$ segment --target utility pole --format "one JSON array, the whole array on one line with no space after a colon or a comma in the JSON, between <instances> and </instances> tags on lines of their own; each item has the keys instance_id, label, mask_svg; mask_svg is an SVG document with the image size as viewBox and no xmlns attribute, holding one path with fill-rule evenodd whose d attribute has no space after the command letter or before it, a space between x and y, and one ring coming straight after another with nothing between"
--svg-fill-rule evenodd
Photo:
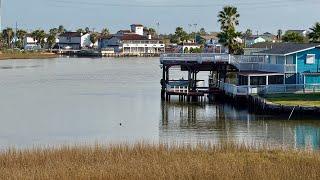
<instances>
[{"instance_id":1,"label":"utility pole","mask_svg":"<svg viewBox=\"0 0 320 180\"><path fill-rule=\"evenodd\" d=\"M2 0L0 0L0 31L2 31Z\"/></svg>"},{"instance_id":2,"label":"utility pole","mask_svg":"<svg viewBox=\"0 0 320 180\"><path fill-rule=\"evenodd\" d=\"M189 32L191 35L192 31L192 24L188 24L189 28Z\"/></svg>"},{"instance_id":3,"label":"utility pole","mask_svg":"<svg viewBox=\"0 0 320 180\"><path fill-rule=\"evenodd\" d=\"M195 23L194 25L195 29L195 37L194 42L196 43L197 29L197 25L199 25Z\"/></svg>"},{"instance_id":4,"label":"utility pole","mask_svg":"<svg viewBox=\"0 0 320 180\"><path fill-rule=\"evenodd\" d=\"M16 25L15 28L15 32L14 41L14 45L16 48L17 40L17 34L18 28L18 24L17 21L15 25Z\"/></svg>"},{"instance_id":5,"label":"utility pole","mask_svg":"<svg viewBox=\"0 0 320 180\"><path fill-rule=\"evenodd\" d=\"M160 23L158 21L156 24L157 28L157 33L159 39L160 36Z\"/></svg>"}]
</instances>

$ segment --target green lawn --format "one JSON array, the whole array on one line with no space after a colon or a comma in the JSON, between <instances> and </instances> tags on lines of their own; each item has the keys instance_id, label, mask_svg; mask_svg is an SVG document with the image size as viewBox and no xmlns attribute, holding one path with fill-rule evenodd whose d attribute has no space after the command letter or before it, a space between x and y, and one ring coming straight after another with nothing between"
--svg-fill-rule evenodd
<instances>
[{"instance_id":1,"label":"green lawn","mask_svg":"<svg viewBox=\"0 0 320 180\"><path fill-rule=\"evenodd\" d=\"M269 95L265 96L265 99L276 104L286 105L291 106L320 106L320 93L316 93L318 94L281 94Z\"/></svg>"}]
</instances>

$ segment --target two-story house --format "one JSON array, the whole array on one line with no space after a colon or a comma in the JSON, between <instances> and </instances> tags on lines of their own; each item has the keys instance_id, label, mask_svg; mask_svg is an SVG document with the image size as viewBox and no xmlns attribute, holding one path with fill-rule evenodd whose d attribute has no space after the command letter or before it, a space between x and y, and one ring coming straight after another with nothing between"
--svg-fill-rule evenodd
<instances>
[{"instance_id":1,"label":"two-story house","mask_svg":"<svg viewBox=\"0 0 320 180\"><path fill-rule=\"evenodd\" d=\"M265 55L267 58L267 63L272 64L279 65L283 65L284 69L283 72L285 76L285 84L320 84L320 44L306 44L286 43L282 43L270 49L262 51L257 54L261 55Z\"/></svg>"},{"instance_id":2,"label":"two-story house","mask_svg":"<svg viewBox=\"0 0 320 180\"><path fill-rule=\"evenodd\" d=\"M123 30L119 31L115 34L108 37L100 40L100 48L113 48L115 53L128 54L135 54L139 55L144 54L159 54L165 52L165 45L162 40L153 37L149 34L150 35L144 35L144 28L142 25L138 24L135 24L131 25L131 30Z\"/></svg>"},{"instance_id":3,"label":"two-story house","mask_svg":"<svg viewBox=\"0 0 320 180\"><path fill-rule=\"evenodd\" d=\"M90 40L90 34L88 33L84 34L79 32L66 32L64 33L59 35L58 40L59 38L58 46L59 48L64 49L70 49L77 50L81 49L85 47L90 47L92 46L92 42Z\"/></svg>"}]
</instances>

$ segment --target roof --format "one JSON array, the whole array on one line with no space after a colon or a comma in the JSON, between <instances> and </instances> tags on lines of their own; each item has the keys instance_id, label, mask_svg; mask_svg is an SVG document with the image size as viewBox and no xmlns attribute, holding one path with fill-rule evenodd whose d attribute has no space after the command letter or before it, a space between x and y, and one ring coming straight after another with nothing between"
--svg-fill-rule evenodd
<instances>
[{"instance_id":1,"label":"roof","mask_svg":"<svg viewBox=\"0 0 320 180\"><path fill-rule=\"evenodd\" d=\"M120 30L117 32L127 33L131 33L131 30Z\"/></svg>"},{"instance_id":2,"label":"roof","mask_svg":"<svg viewBox=\"0 0 320 180\"><path fill-rule=\"evenodd\" d=\"M261 51L257 54L276 55L288 55L299 52L315 48L320 46L320 44L308 43L274 43L268 46L269 49L262 51Z\"/></svg>"},{"instance_id":3,"label":"roof","mask_svg":"<svg viewBox=\"0 0 320 180\"><path fill-rule=\"evenodd\" d=\"M124 34L124 35L119 37L121 41L122 40L147 40L147 37L136 34Z\"/></svg>"},{"instance_id":4,"label":"roof","mask_svg":"<svg viewBox=\"0 0 320 180\"><path fill-rule=\"evenodd\" d=\"M249 40L255 40L259 38L265 39L261 36L253 35L244 39Z\"/></svg>"},{"instance_id":5,"label":"roof","mask_svg":"<svg viewBox=\"0 0 320 180\"><path fill-rule=\"evenodd\" d=\"M80 32L66 32L61 34L58 36L69 37L81 37L83 34Z\"/></svg>"},{"instance_id":6,"label":"roof","mask_svg":"<svg viewBox=\"0 0 320 180\"><path fill-rule=\"evenodd\" d=\"M307 31L308 30L287 30L287 32L290 32L301 33L301 34Z\"/></svg>"},{"instance_id":7,"label":"roof","mask_svg":"<svg viewBox=\"0 0 320 180\"><path fill-rule=\"evenodd\" d=\"M206 40L212 40L210 39L214 40L218 40L219 38L215 35L202 35L201 37Z\"/></svg>"},{"instance_id":8,"label":"roof","mask_svg":"<svg viewBox=\"0 0 320 180\"><path fill-rule=\"evenodd\" d=\"M143 25L141 24L133 24L130 26L134 26L143 27Z\"/></svg>"}]
</instances>

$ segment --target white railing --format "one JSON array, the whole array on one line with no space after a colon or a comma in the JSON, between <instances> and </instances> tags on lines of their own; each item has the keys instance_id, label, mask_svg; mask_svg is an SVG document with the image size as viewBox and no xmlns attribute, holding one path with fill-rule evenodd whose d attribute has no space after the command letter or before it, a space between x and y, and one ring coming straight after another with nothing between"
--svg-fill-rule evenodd
<instances>
[{"instance_id":1,"label":"white railing","mask_svg":"<svg viewBox=\"0 0 320 180\"><path fill-rule=\"evenodd\" d=\"M292 93L319 93L320 91L320 84L312 84L308 85L302 84L292 84L274 85L254 86L238 86L231 84L220 82L220 84L219 88L227 93L234 95L241 95L262 94L271 94Z\"/></svg>"},{"instance_id":2,"label":"white railing","mask_svg":"<svg viewBox=\"0 0 320 180\"><path fill-rule=\"evenodd\" d=\"M293 66L288 66L280 64L276 64L258 63L241 63L239 67L239 70L242 71L258 71L269 72L286 73L294 73L295 71L295 65ZM294 69L294 71L292 70L290 69Z\"/></svg>"},{"instance_id":3,"label":"white railing","mask_svg":"<svg viewBox=\"0 0 320 180\"><path fill-rule=\"evenodd\" d=\"M182 93L187 93L188 95L189 91L189 87L183 86L175 86L167 85L166 90L167 88L167 91L175 92Z\"/></svg>"},{"instance_id":4,"label":"white railing","mask_svg":"<svg viewBox=\"0 0 320 180\"><path fill-rule=\"evenodd\" d=\"M285 65L281 64L271 64L267 62L266 56L252 55L233 55L227 54L205 53L194 54L182 53L173 53L171 54L161 54L160 59L161 63L170 62L174 63L179 61L186 62L195 62L199 63L208 62L226 62L235 66L241 71L263 71L267 72L288 73L296 73L296 64L289 64Z\"/></svg>"}]
</instances>

